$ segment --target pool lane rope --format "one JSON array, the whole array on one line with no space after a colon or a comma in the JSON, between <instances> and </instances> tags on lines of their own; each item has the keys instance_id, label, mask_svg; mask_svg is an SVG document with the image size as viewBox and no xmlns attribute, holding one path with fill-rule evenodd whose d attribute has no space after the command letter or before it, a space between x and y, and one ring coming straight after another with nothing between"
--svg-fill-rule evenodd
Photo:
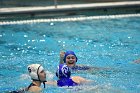
<instances>
[{"instance_id":1,"label":"pool lane rope","mask_svg":"<svg viewBox=\"0 0 140 93\"><path fill-rule=\"evenodd\" d=\"M0 21L0 25L5 25L20 24L28 24L35 23L50 22L59 22L74 21L80 21L85 20L100 19L113 19L120 18L135 17L140 17L140 14L123 14L119 15L112 15L98 16L85 16L77 17L63 18L59 18L45 19L41 19L27 20L12 21Z\"/></svg>"}]
</instances>

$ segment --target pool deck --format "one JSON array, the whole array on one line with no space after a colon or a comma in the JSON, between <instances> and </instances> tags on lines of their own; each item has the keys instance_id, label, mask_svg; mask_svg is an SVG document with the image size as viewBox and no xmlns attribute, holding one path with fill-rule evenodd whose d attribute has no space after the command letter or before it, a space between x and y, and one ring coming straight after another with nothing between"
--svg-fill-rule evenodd
<instances>
[{"instance_id":1,"label":"pool deck","mask_svg":"<svg viewBox=\"0 0 140 93\"><path fill-rule=\"evenodd\" d=\"M127 1L123 2L114 2L100 3L96 3L84 4L80 4L64 5L53 6L39 7L21 7L5 8L0 8L0 15L5 15L20 14L35 14L43 12L47 13L52 12L60 12L64 11L62 12L70 11L79 10L94 9L103 9L110 8L129 7L140 7L140 1Z\"/></svg>"}]
</instances>

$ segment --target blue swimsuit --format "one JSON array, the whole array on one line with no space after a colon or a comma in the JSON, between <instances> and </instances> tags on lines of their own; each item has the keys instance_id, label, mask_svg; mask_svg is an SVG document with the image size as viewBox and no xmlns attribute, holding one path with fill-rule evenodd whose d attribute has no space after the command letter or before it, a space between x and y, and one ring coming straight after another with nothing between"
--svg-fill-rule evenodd
<instances>
[{"instance_id":1,"label":"blue swimsuit","mask_svg":"<svg viewBox=\"0 0 140 93\"><path fill-rule=\"evenodd\" d=\"M57 85L61 87L64 86L77 86L78 84L74 82L71 78L63 78L57 81Z\"/></svg>"}]
</instances>

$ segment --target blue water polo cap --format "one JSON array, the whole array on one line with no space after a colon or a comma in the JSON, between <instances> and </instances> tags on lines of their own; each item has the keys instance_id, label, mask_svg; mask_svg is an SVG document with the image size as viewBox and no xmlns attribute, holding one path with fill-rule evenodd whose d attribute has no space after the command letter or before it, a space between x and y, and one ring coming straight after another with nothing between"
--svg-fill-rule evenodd
<instances>
[{"instance_id":1,"label":"blue water polo cap","mask_svg":"<svg viewBox=\"0 0 140 93\"><path fill-rule=\"evenodd\" d=\"M78 59L76 55L73 51L66 51L65 56L64 54L64 59L63 60L65 64L66 62L66 57L69 55L74 55L76 58L76 63Z\"/></svg>"},{"instance_id":2,"label":"blue water polo cap","mask_svg":"<svg viewBox=\"0 0 140 93\"><path fill-rule=\"evenodd\" d=\"M70 78L71 74L70 68L66 65L64 64L60 64L57 69L56 74L57 77L61 79L62 78Z\"/></svg>"}]
</instances>

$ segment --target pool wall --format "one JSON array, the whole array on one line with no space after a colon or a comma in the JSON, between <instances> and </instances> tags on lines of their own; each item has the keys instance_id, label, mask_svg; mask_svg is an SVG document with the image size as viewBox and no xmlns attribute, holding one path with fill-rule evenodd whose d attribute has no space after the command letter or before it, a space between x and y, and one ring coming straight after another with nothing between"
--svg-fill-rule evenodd
<instances>
[{"instance_id":1,"label":"pool wall","mask_svg":"<svg viewBox=\"0 0 140 93\"><path fill-rule=\"evenodd\" d=\"M118 2L129 1L133 1L133 0L0 0L0 6L1 8L12 7L20 7L35 6L51 6L55 4L55 1L57 1L58 6L59 5L70 4L81 4L90 3L94 3L109 2ZM134 0L135 1L140 1L140 0Z\"/></svg>"},{"instance_id":2,"label":"pool wall","mask_svg":"<svg viewBox=\"0 0 140 93\"><path fill-rule=\"evenodd\" d=\"M9 18L13 19L13 17L20 18L22 17L27 18L44 17L51 17L71 15L103 15L108 15L113 14L111 15L118 14L125 14L140 13L140 1L127 1L123 2L114 2L98 3L81 4L64 5L53 6L49 6L33 7L21 7L5 8L0 8L0 20L11 19Z\"/></svg>"}]
</instances>

